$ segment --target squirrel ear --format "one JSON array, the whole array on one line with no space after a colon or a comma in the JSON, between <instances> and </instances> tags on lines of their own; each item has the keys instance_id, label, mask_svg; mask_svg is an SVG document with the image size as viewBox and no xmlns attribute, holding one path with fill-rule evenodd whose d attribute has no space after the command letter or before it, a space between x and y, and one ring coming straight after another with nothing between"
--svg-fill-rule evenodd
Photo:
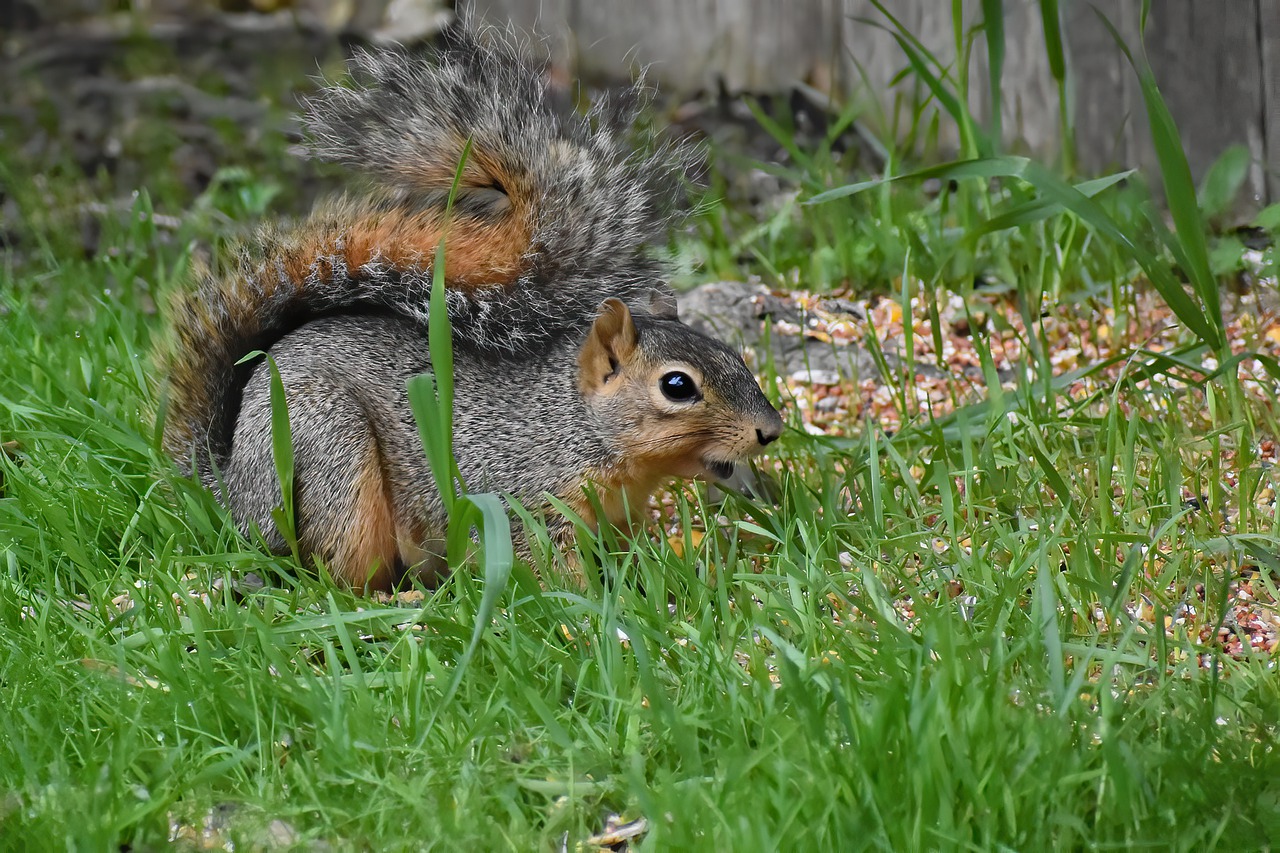
<instances>
[{"instance_id":1,"label":"squirrel ear","mask_svg":"<svg viewBox=\"0 0 1280 853\"><path fill-rule=\"evenodd\" d=\"M649 310L652 316L679 321L677 300L674 293L668 288L661 288L655 287L650 289L649 296Z\"/></svg>"},{"instance_id":2,"label":"squirrel ear","mask_svg":"<svg viewBox=\"0 0 1280 853\"><path fill-rule=\"evenodd\" d=\"M637 331L629 310L623 302L615 297L604 301L579 353L579 387L584 394L597 392L612 378L616 375L621 365L632 357L638 342Z\"/></svg>"}]
</instances>

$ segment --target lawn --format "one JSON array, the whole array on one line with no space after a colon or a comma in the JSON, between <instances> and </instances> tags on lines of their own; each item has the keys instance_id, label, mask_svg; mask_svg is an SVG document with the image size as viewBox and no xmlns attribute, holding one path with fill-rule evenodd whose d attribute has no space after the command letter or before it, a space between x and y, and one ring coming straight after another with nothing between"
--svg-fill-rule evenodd
<instances>
[{"instance_id":1,"label":"lawn","mask_svg":"<svg viewBox=\"0 0 1280 853\"><path fill-rule=\"evenodd\" d=\"M287 151L228 170L195 196L167 186L114 205L110 180L33 167L8 151L3 162L6 217L0 300L0 848L43 849L598 849L618 823L634 849L1256 849L1280 843L1277 506L1280 208L1263 209L1241 233L1224 229L1243 170L1230 151L1197 189L1170 128L1155 121L1164 172L1077 183L1056 167L1000 155L970 127L958 161L923 168L886 140L893 180L851 171L831 144L856 116L850 112L812 146L762 107L756 117L789 154L771 169L793 193L769 211L708 202L675 248L691 267L685 283L752 276L807 311L801 324L769 324L767 338L804 337L868 355L869 370L836 378L780 367L762 344L755 360L768 393L786 409L789 431L761 467L772 499L710 498L703 486L677 486L655 503L649 535L627 542L607 532L578 546L601 571L577 589L519 563L502 586L490 555L472 555L439 588L374 599L346 592L241 538L208 492L179 477L159 450L160 377L151 365L166 295L182 285L189 260L273 212ZM86 251L80 230L86 208L100 232ZM1147 185L1160 186L1172 216L1156 209Z\"/></svg>"}]
</instances>

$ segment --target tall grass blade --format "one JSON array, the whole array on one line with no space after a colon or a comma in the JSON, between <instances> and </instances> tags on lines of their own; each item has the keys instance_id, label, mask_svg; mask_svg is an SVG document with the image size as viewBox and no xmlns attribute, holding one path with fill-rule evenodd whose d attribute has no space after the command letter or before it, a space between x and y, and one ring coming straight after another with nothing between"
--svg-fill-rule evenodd
<instances>
[{"instance_id":1,"label":"tall grass blade","mask_svg":"<svg viewBox=\"0 0 1280 853\"><path fill-rule=\"evenodd\" d=\"M472 140L468 139L461 154L447 200L444 215L445 229L438 244L433 264L428 323L428 346L432 368L430 376L413 377L409 385L409 395L435 481L445 508L450 517L461 486L461 478L452 449L453 437L454 369L451 325L448 318L446 296L446 248L451 212L466 164L471 152Z\"/></svg>"},{"instance_id":2,"label":"tall grass blade","mask_svg":"<svg viewBox=\"0 0 1280 853\"><path fill-rule=\"evenodd\" d=\"M983 18L983 29L985 34L988 54L988 71L991 115L988 133L994 145L999 146L1003 137L1002 124L1002 80L1005 57L1005 36L1003 0L982 0Z\"/></svg>"},{"instance_id":3,"label":"tall grass blade","mask_svg":"<svg viewBox=\"0 0 1280 853\"><path fill-rule=\"evenodd\" d=\"M266 362L269 372L269 395L271 407L271 443L273 463L276 470L281 492L281 504L278 510L273 510L271 515L279 532L289 546L295 559L300 559L300 554L296 535L295 488L295 471L291 432L286 395L277 365L272 357L266 356Z\"/></svg>"},{"instance_id":4,"label":"tall grass blade","mask_svg":"<svg viewBox=\"0 0 1280 853\"><path fill-rule=\"evenodd\" d=\"M435 379L431 374L421 374L410 378L407 384L407 395L436 487L442 498L446 511L450 511L456 498L454 469L456 465L452 452L449 430L442 426L443 421L452 419L446 416L440 402Z\"/></svg>"},{"instance_id":5,"label":"tall grass blade","mask_svg":"<svg viewBox=\"0 0 1280 853\"><path fill-rule=\"evenodd\" d=\"M1059 605L1052 574L1056 574L1056 568L1048 554L1042 554L1035 569L1036 577L1032 595L1032 608L1049 671L1049 688L1056 702L1062 702L1066 678L1058 611Z\"/></svg>"},{"instance_id":6,"label":"tall grass blade","mask_svg":"<svg viewBox=\"0 0 1280 853\"><path fill-rule=\"evenodd\" d=\"M1059 5L1059 0L1038 0L1046 46L1046 56L1051 74L1055 81L1063 81L1066 77L1066 69L1064 43L1062 32Z\"/></svg>"},{"instance_id":7,"label":"tall grass blade","mask_svg":"<svg viewBox=\"0 0 1280 853\"><path fill-rule=\"evenodd\" d=\"M483 548L483 567L485 587L474 619L470 640L458 659L454 676L433 713L430 725L434 724L441 710L449 706L462 682L486 628L490 623L502 594L506 588L514 562L514 554L509 517L501 498L491 492L464 496L457 506L460 511L458 517L470 528L473 522L480 528Z\"/></svg>"},{"instance_id":8,"label":"tall grass blade","mask_svg":"<svg viewBox=\"0 0 1280 853\"><path fill-rule=\"evenodd\" d=\"M437 247L433 265L428 326L428 342L432 373L412 378L407 389L432 472L449 517L449 529L446 537L450 566L461 561L470 542L470 532L474 527L480 531L485 589L473 623L471 638L458 660L454 675L439 704L435 708L427 728L433 727L441 711L452 702L510 577L514 556L510 522L503 501L493 493L468 495L453 452L454 364L451 327L446 302L446 249L450 216L472 146L472 140L468 138L458 162L445 209L446 230Z\"/></svg>"},{"instance_id":9,"label":"tall grass blade","mask_svg":"<svg viewBox=\"0 0 1280 853\"><path fill-rule=\"evenodd\" d=\"M1071 111L1069 84L1067 73L1059 0L1039 0L1039 7L1046 47L1046 58L1058 92L1061 154L1064 171L1069 175L1074 174L1076 160L1074 126Z\"/></svg>"}]
</instances>

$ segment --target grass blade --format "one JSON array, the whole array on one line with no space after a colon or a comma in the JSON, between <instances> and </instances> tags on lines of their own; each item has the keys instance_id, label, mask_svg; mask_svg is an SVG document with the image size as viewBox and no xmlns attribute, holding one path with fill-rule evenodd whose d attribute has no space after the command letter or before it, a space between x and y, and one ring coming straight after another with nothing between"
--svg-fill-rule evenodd
<instances>
[{"instance_id":1,"label":"grass blade","mask_svg":"<svg viewBox=\"0 0 1280 853\"><path fill-rule=\"evenodd\" d=\"M460 500L457 518L469 526L474 522L480 529L484 551L483 564L485 587L474 619L470 640L458 659L453 678L433 713L430 727L443 709L449 706L463 680L486 627L490 624L501 596L507 585L514 562L514 555L510 523L503 501L493 493L468 495Z\"/></svg>"},{"instance_id":2,"label":"grass blade","mask_svg":"<svg viewBox=\"0 0 1280 853\"><path fill-rule=\"evenodd\" d=\"M279 511L272 511L272 518L279 532L288 544L295 559L300 558L296 532L295 493L295 471L291 432L286 395L277 365L271 357L267 355L266 362L269 372L269 390L271 409L271 440L272 456L280 486L281 504Z\"/></svg>"},{"instance_id":3,"label":"grass blade","mask_svg":"<svg viewBox=\"0 0 1280 853\"><path fill-rule=\"evenodd\" d=\"M926 57L933 60L932 65L940 68L941 64L929 53L921 42L878 0L872 0L873 5L893 25L888 31L898 43L916 76L923 81L933 95L956 124L960 134L962 150L969 154L984 157L993 154L991 142L974 125L967 106L950 86L934 71ZM961 53L958 46L957 55Z\"/></svg>"},{"instance_id":4,"label":"grass blade","mask_svg":"<svg viewBox=\"0 0 1280 853\"><path fill-rule=\"evenodd\" d=\"M1039 198L1017 205L976 226L971 233L971 238L976 238L983 235L1037 222L1058 214L1066 210L1061 205L1045 198ZM1128 170L1108 176L1075 184L1074 188L1087 198L1094 198L1102 192L1120 183L1134 174L1135 170Z\"/></svg>"},{"instance_id":5,"label":"grass blade","mask_svg":"<svg viewBox=\"0 0 1280 853\"><path fill-rule=\"evenodd\" d=\"M1061 18L1058 0L1038 0L1046 48L1046 55L1051 75L1055 81L1058 92L1061 154L1065 172L1069 175L1074 174L1076 162L1074 128L1071 115Z\"/></svg>"},{"instance_id":6,"label":"grass blade","mask_svg":"<svg viewBox=\"0 0 1280 853\"><path fill-rule=\"evenodd\" d=\"M1247 178L1252 161L1252 155L1246 145L1235 145L1227 148L1210 167L1202 181L1196 198L1206 219L1229 213L1232 206Z\"/></svg>"},{"instance_id":7,"label":"grass blade","mask_svg":"<svg viewBox=\"0 0 1280 853\"><path fill-rule=\"evenodd\" d=\"M446 299L446 248L451 211L473 143L468 139L461 154L446 203L443 221L447 223L434 256L428 322L428 346L432 370L430 375L422 375L411 378L406 389L433 476L447 514L452 517L454 504L463 485L453 452L454 363L452 345L452 330L448 315Z\"/></svg>"},{"instance_id":8,"label":"grass blade","mask_svg":"<svg viewBox=\"0 0 1280 853\"><path fill-rule=\"evenodd\" d=\"M1005 56L1005 38L1003 0L982 0L983 18L983 28L986 38L988 57L988 71L991 115L988 134L995 145L999 145L1003 137L1002 126L1002 79Z\"/></svg>"},{"instance_id":9,"label":"grass blade","mask_svg":"<svg viewBox=\"0 0 1280 853\"><path fill-rule=\"evenodd\" d=\"M419 433L435 484L448 511L455 497L453 471L456 466L452 453L450 431L442 424L447 420L440 402L434 377L429 374L421 374L410 379L407 384L408 400L418 426Z\"/></svg>"}]
</instances>

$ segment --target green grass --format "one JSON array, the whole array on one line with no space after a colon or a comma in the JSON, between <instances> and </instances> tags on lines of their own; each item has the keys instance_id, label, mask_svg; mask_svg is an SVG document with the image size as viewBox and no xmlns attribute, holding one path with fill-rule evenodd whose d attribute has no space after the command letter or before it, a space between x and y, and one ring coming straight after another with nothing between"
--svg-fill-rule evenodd
<instances>
[{"instance_id":1,"label":"green grass","mask_svg":"<svg viewBox=\"0 0 1280 853\"><path fill-rule=\"evenodd\" d=\"M33 187L11 179L28 219L0 274L0 441L17 441L17 461L0 460L0 848L155 849L204 831L241 849L329 843L336 849L573 849L615 814L648 819L643 849L1251 849L1280 843L1280 688L1273 656L1246 651L1233 657L1200 637L1230 623L1232 585L1247 576L1274 598L1278 520L1258 442L1278 435L1275 397L1246 392L1231 371L1179 387L1165 380L1208 354L1226 361L1210 274L1196 260L1179 350L1162 358L1135 350L1118 378L1098 365L1086 371L1103 389L1078 401L1051 374L1039 306L1072 300L1135 313L1139 275L1203 255L1204 226L1183 218L1171 233L1133 191L1084 187L992 152L980 165L938 167L957 192L928 198L914 181L878 182L824 204L807 204L734 246L713 221L697 252L729 265L748 245L752 270L827 285L805 262L818 244L830 269L895 295L972 294L977 270L1017 289L1030 330L1016 386L947 418L917 418L892 436L871 425L850 439L813 439L794 429L783 442L778 506L703 506L696 490L677 499L685 531L716 518L700 545L586 543L607 571L584 591L545 583L519 563L502 590L486 589L484 566L465 566L417 606L390 606L334 589L239 539L209 494L176 476L159 452L149 351L161 325L152 307L181 280L191 240L216 244L266 206L265 181L243 173L167 213L183 218L176 233L157 227L144 194L131 215L109 220L96 257L80 258ZM794 169L803 199L860 180L817 158ZM913 370L883 376L906 401Z\"/></svg>"}]
</instances>

